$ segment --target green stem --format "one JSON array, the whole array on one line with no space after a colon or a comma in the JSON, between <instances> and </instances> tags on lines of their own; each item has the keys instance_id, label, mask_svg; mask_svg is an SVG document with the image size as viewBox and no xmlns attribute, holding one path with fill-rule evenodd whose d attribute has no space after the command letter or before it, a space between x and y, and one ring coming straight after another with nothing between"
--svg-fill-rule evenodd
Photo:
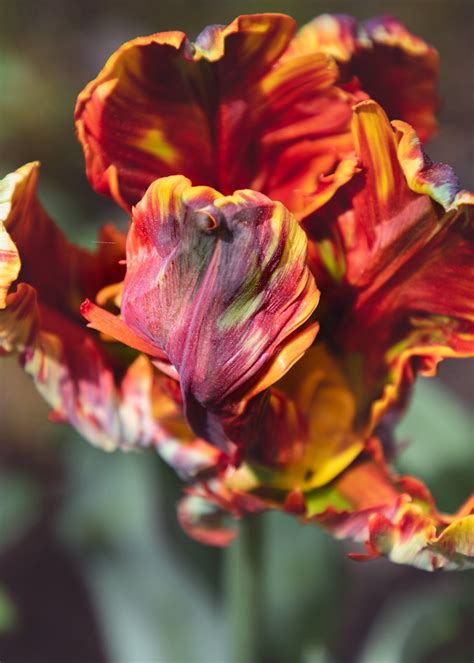
<instances>
[{"instance_id":1,"label":"green stem","mask_svg":"<svg viewBox=\"0 0 474 663\"><path fill-rule=\"evenodd\" d=\"M259 663L262 659L263 603L263 518L259 516L249 516L242 521L238 539L228 548L226 556L226 593L228 624L229 625L231 650L233 652L232 663Z\"/></svg>"}]
</instances>

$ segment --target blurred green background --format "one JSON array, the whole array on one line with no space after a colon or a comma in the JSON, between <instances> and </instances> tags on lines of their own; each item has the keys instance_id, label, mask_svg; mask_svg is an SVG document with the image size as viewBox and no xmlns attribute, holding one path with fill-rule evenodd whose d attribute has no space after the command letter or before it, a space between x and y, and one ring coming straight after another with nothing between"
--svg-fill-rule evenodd
<instances>
[{"instance_id":1,"label":"blurred green background","mask_svg":"<svg viewBox=\"0 0 474 663\"><path fill-rule=\"evenodd\" d=\"M0 361L0 662L5 663L226 663L230 661L223 581L223 553L189 541L176 524L175 503L181 491L177 478L153 452L107 455L90 447L66 427L47 423L47 408L13 360ZM472 31L474 8L472 0L287 1L85 0L76 3L60 0L0 1L0 170L2 175L28 161L38 159L43 163L40 191L46 207L71 238L91 248L95 231L104 221L125 222L117 207L93 193L84 176L82 151L74 136L72 116L76 95L99 70L110 53L125 40L160 30L181 29L193 37L208 23L226 23L242 12L281 11L293 15L300 24L325 11L351 13L362 19L381 13L394 13L414 32L437 47L441 55L441 132L426 148L432 158L452 164L465 187L474 187L473 154ZM360 565L345 558L348 548L317 529L303 528L282 514L264 517L266 561L263 580L267 622L264 627L265 661L315 663L389 663L434 662L472 663L474 655L474 574L433 574L380 561ZM398 461L400 471L416 474L427 482L443 510L455 509L472 488L474 472L473 428L467 411L474 388L473 362L444 362L438 380L420 380L408 414L397 433L408 444Z\"/></svg>"}]
</instances>

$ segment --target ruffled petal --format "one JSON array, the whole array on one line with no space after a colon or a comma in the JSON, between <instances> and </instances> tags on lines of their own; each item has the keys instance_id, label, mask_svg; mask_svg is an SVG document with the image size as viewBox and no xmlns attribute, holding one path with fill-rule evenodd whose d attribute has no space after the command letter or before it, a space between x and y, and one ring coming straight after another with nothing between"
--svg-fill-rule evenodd
<instances>
[{"instance_id":1,"label":"ruffled petal","mask_svg":"<svg viewBox=\"0 0 474 663\"><path fill-rule=\"evenodd\" d=\"M207 187L191 187L189 180L180 176L159 179L149 188L144 198L135 209L127 243L127 272L123 288L121 314L123 323L137 337L166 355L179 376L187 417L196 434L226 449L226 433L222 432L223 418L230 421L242 414L248 401L274 383L298 360L313 341L317 331L316 325L304 325L316 307L319 294L306 264L306 237L293 218L281 204L273 202L262 194L245 190L226 197ZM95 315L94 327L113 335L111 325L101 323Z\"/></svg>"},{"instance_id":2,"label":"ruffled petal","mask_svg":"<svg viewBox=\"0 0 474 663\"><path fill-rule=\"evenodd\" d=\"M373 438L368 440L363 454L333 481L324 486L305 492L296 487L288 491L268 490L261 486L250 493L233 485L234 471L232 467L220 472L214 479L193 485L180 508L185 510L179 521L189 535L206 544L225 546L238 534L233 521L267 510L281 510L300 517L302 524L322 526L339 539L348 539L366 545L367 553L351 553L349 557L361 561L386 556L396 563L408 564L426 570L462 570L474 566L474 495L452 516L439 513L427 488L419 481L411 477L402 477L392 474L385 464L380 443Z\"/></svg>"},{"instance_id":3,"label":"ruffled petal","mask_svg":"<svg viewBox=\"0 0 474 663\"><path fill-rule=\"evenodd\" d=\"M140 354L129 366L121 378L117 378L115 363L90 332L52 309L38 304L35 290L26 284L20 284L15 292L8 295L6 308L0 311L0 349L3 353L16 354L23 369L33 380L39 392L52 408L51 420L70 423L87 441L108 452L120 448L126 450L139 447L154 447L187 481L209 467L214 467L219 458L214 448L196 439L185 423L182 408L176 401L166 378L155 369L147 358Z\"/></svg>"},{"instance_id":4,"label":"ruffled petal","mask_svg":"<svg viewBox=\"0 0 474 663\"><path fill-rule=\"evenodd\" d=\"M425 157L413 129L403 122L394 122L392 128L383 111L375 102L367 101L355 107L353 129L361 170L326 207L305 221L304 226L311 239L310 257L317 280L324 294L325 314L321 329L330 335L333 352L339 357L357 399L358 423L362 427L370 420L369 433L389 407L402 401L417 371L433 376L437 363L444 357L471 355L474 351L474 312L472 290L474 271L473 195L459 190L458 181L449 166L433 164Z\"/></svg>"},{"instance_id":5,"label":"ruffled petal","mask_svg":"<svg viewBox=\"0 0 474 663\"><path fill-rule=\"evenodd\" d=\"M216 450L195 437L186 425L174 382L159 373L145 356L119 361L109 350L110 343L101 343L98 336L86 328L71 307L66 288L73 280L80 295L89 290L94 292L110 273L116 273L117 246L95 256L70 245L39 205L35 196L36 164L30 164L9 175L0 184L0 355L11 354L17 357L22 368L30 375L39 391L52 408L51 418L56 421L69 422L91 443L106 450L144 446L153 446L172 463L185 478L192 478L218 461ZM101 234L105 241L113 241L123 245L122 236L109 226ZM68 257L72 264L69 272L60 273L61 268L68 264ZM18 278L30 278L36 287L29 283L17 283ZM181 447L178 455L172 448L179 441Z\"/></svg>"},{"instance_id":6,"label":"ruffled petal","mask_svg":"<svg viewBox=\"0 0 474 663\"><path fill-rule=\"evenodd\" d=\"M178 519L183 529L188 535L201 543L219 547L225 547L233 541L239 532L234 522L246 516L261 513L269 508L267 503L258 496L229 489L223 481L214 478L206 482L197 483L186 489L186 495L178 504Z\"/></svg>"},{"instance_id":7,"label":"ruffled petal","mask_svg":"<svg viewBox=\"0 0 474 663\"><path fill-rule=\"evenodd\" d=\"M8 292L12 284L18 277L21 266L19 255L17 248L10 236L5 229L1 220L0 223L0 309L6 308L6 300Z\"/></svg>"},{"instance_id":8,"label":"ruffled petal","mask_svg":"<svg viewBox=\"0 0 474 663\"><path fill-rule=\"evenodd\" d=\"M291 43L288 54L292 56L320 52L329 54L338 62L341 72L341 82L349 82L352 77L356 77L362 89L385 109L390 118L404 120L413 126L423 142L436 132L437 125L434 114L439 104L436 88L439 71L439 58L436 50L408 31L400 21L390 16L382 16L360 23L352 16L324 14L320 16L301 28Z\"/></svg>"},{"instance_id":9,"label":"ruffled petal","mask_svg":"<svg viewBox=\"0 0 474 663\"><path fill-rule=\"evenodd\" d=\"M237 528L228 524L227 512L217 505L197 495L190 494L185 496L179 501L177 511L179 523L184 531L192 538L202 544L220 547L225 547L231 543L237 535Z\"/></svg>"},{"instance_id":10,"label":"ruffled petal","mask_svg":"<svg viewBox=\"0 0 474 663\"><path fill-rule=\"evenodd\" d=\"M338 73L334 60L321 52L280 62L280 57L286 50L295 30L293 18L279 14L258 14L239 17L227 26L209 26L192 44L182 32L166 32L136 39L123 45L109 60L100 74L79 95L75 114L77 131L85 153L87 174L94 188L128 209L142 198L148 186L157 178L181 173L197 185L210 185L226 194L245 187L260 190L296 212L302 208L305 194L311 194L314 209L320 177L336 169L339 162L352 148L349 126L353 95L335 86ZM331 188L327 181L323 185L326 198Z\"/></svg>"},{"instance_id":11,"label":"ruffled petal","mask_svg":"<svg viewBox=\"0 0 474 663\"><path fill-rule=\"evenodd\" d=\"M474 567L474 515L469 515L454 522L437 535L435 524L431 518L424 516L422 510L418 507L410 505L400 509L395 518L391 521L381 514L374 514L371 518L369 524L369 538L367 546L371 556L386 555L393 562L412 565L425 570L436 570L442 568L446 570L463 570Z\"/></svg>"},{"instance_id":12,"label":"ruffled petal","mask_svg":"<svg viewBox=\"0 0 474 663\"><path fill-rule=\"evenodd\" d=\"M19 284L15 293L11 293L7 295L3 304L0 308L0 356L4 354L22 352L31 345L37 335L39 326L39 314L36 291L26 284Z\"/></svg>"},{"instance_id":13,"label":"ruffled petal","mask_svg":"<svg viewBox=\"0 0 474 663\"><path fill-rule=\"evenodd\" d=\"M385 465L376 440L372 440L365 457L346 470L331 486L333 493L330 504L318 503L310 520L322 525L339 538L346 538L365 543L367 548L367 554L354 553L349 556L362 561L384 555L396 563L408 564L430 571L439 569L460 570L472 567L474 563L474 535L473 495L452 517L437 512L434 501L426 487L418 480L411 477L401 477L391 474Z\"/></svg>"},{"instance_id":14,"label":"ruffled petal","mask_svg":"<svg viewBox=\"0 0 474 663\"><path fill-rule=\"evenodd\" d=\"M37 198L36 191L39 168L38 161L25 165L5 177L0 183L0 217L9 236L16 246L21 258L22 265L19 279L35 288L40 301L70 316L78 317L80 303L86 297L93 297L105 285L118 281L123 278L124 268L120 263L125 251L125 235L109 225L103 227L98 238L98 249L96 253L89 252L70 243L44 210Z\"/></svg>"}]
</instances>

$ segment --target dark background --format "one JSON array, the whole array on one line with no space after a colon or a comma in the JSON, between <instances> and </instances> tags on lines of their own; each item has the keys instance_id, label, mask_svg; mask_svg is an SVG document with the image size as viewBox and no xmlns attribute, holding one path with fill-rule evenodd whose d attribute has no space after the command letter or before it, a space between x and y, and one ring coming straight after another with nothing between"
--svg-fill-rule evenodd
<instances>
[{"instance_id":1,"label":"dark background","mask_svg":"<svg viewBox=\"0 0 474 663\"><path fill-rule=\"evenodd\" d=\"M191 542L178 530L173 507L180 494L179 482L154 453L108 455L89 446L66 427L47 423L48 409L12 359L0 362L0 662L5 663L173 663L229 661L225 608L223 554ZM278 10L293 15L300 25L325 11L350 13L362 19L390 12L439 50L441 57L441 90L440 133L426 148L432 159L452 164L466 189L474 187L473 156L473 4L470 0L364 1L217 1L165 0L161 2L100 0L16 2L0 0L0 171L4 174L30 160L42 161L40 193L46 207L71 238L91 248L96 228L107 220L124 223L121 211L91 190L85 178L82 151L74 135L72 116L76 95L124 40L161 30L182 29L194 38L208 23L227 23L238 14ZM266 616L265 639L267 661L315 663L351 663L472 662L474 654L473 574L430 574L380 561L361 566L346 559L347 548L316 529L303 528L280 514L265 517L266 543L265 586ZM472 488L474 471L472 423L467 412L474 387L473 362L457 360L443 363L438 380L420 381L410 411L399 432L399 439L413 442L399 458L400 471L416 473L428 482L442 509L455 509Z\"/></svg>"}]
</instances>

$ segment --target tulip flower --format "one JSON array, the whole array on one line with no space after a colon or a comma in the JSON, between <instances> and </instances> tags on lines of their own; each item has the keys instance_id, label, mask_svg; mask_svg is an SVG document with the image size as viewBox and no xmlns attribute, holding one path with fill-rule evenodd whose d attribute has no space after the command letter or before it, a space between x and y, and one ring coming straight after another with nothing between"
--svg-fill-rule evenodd
<instances>
[{"instance_id":1,"label":"tulip flower","mask_svg":"<svg viewBox=\"0 0 474 663\"><path fill-rule=\"evenodd\" d=\"M430 568L466 566L472 550L472 499L453 517L439 514L427 489L415 480L391 475L374 434L387 411L402 408L417 371L431 376L442 357L472 354L474 339L472 299L468 296L472 275L472 195L460 190L451 169L425 160L413 128L397 120L391 125L381 108L374 101L364 101L354 108L352 126L358 171L324 207L302 220L309 239L308 263L323 289L323 310L314 312L322 325L320 337L284 375L276 373L263 398L240 393L240 407L234 406L229 438L239 445L239 460L228 454L224 468L221 458L212 477L193 486L179 509L182 526L203 542L225 544L234 536L231 529L216 525L216 510L241 518L245 513L277 508L298 514L306 522L319 522L337 535L368 541L370 556L388 554L392 559ZM227 283L242 289L233 258L252 266L252 258L233 240L223 269L220 250L213 248L218 263L203 295L193 285L184 287L171 323L166 318L173 309L173 297L160 292L167 284L179 289L183 277L195 283L193 256L201 267L206 252L193 236L203 232L192 203L215 214L229 203L199 186L194 195L187 182L178 177L156 180L135 210L127 247L127 272L122 295L122 322L165 351L176 368L184 397L202 347L207 361L204 383L213 389L221 384L220 370L230 382L234 381L225 352L241 354L253 332L245 314L246 332L239 331L230 350L221 348L212 320L225 302L258 318L254 302L239 303L237 295L227 296ZM227 407L207 391L200 401L213 416L212 428L205 431L185 406L186 418L196 434L230 452L216 441L216 432L228 427ZM97 329L110 330L103 312L88 304L83 312ZM213 236L219 225L205 217L204 241L220 242ZM206 323L198 322L198 329L185 322L189 316L202 320L200 308L207 310ZM248 251L255 251L260 238L254 230ZM217 274L221 301L215 302ZM171 347L167 339L168 329L174 329ZM180 324L185 324L185 341L181 340ZM185 262L185 275L178 267Z\"/></svg>"},{"instance_id":2,"label":"tulip flower","mask_svg":"<svg viewBox=\"0 0 474 663\"><path fill-rule=\"evenodd\" d=\"M391 420L401 416L417 374L433 376L441 359L474 354L473 257L473 194L461 190L451 167L430 162L420 144L435 131L437 53L391 17L359 24L347 16L320 16L295 34L294 20L278 13L240 17L227 26L210 26L193 43L181 32L158 33L125 43L79 96L75 115L77 132L84 149L88 179L96 191L110 196L131 215L127 236L107 226L96 254L72 246L45 213L35 197L37 165L32 163L7 176L1 188L0 277L0 340L2 352L15 355L53 409L53 418L71 423L88 440L106 450L153 446L189 485L177 511L184 530L203 543L226 546L237 534L231 521L268 510L282 510L341 537L365 543L367 551L353 557L367 560L381 555L428 570L468 568L474 557L474 505L472 497L453 515L440 514L427 488L415 478L396 475L381 439Z\"/></svg>"}]
</instances>

